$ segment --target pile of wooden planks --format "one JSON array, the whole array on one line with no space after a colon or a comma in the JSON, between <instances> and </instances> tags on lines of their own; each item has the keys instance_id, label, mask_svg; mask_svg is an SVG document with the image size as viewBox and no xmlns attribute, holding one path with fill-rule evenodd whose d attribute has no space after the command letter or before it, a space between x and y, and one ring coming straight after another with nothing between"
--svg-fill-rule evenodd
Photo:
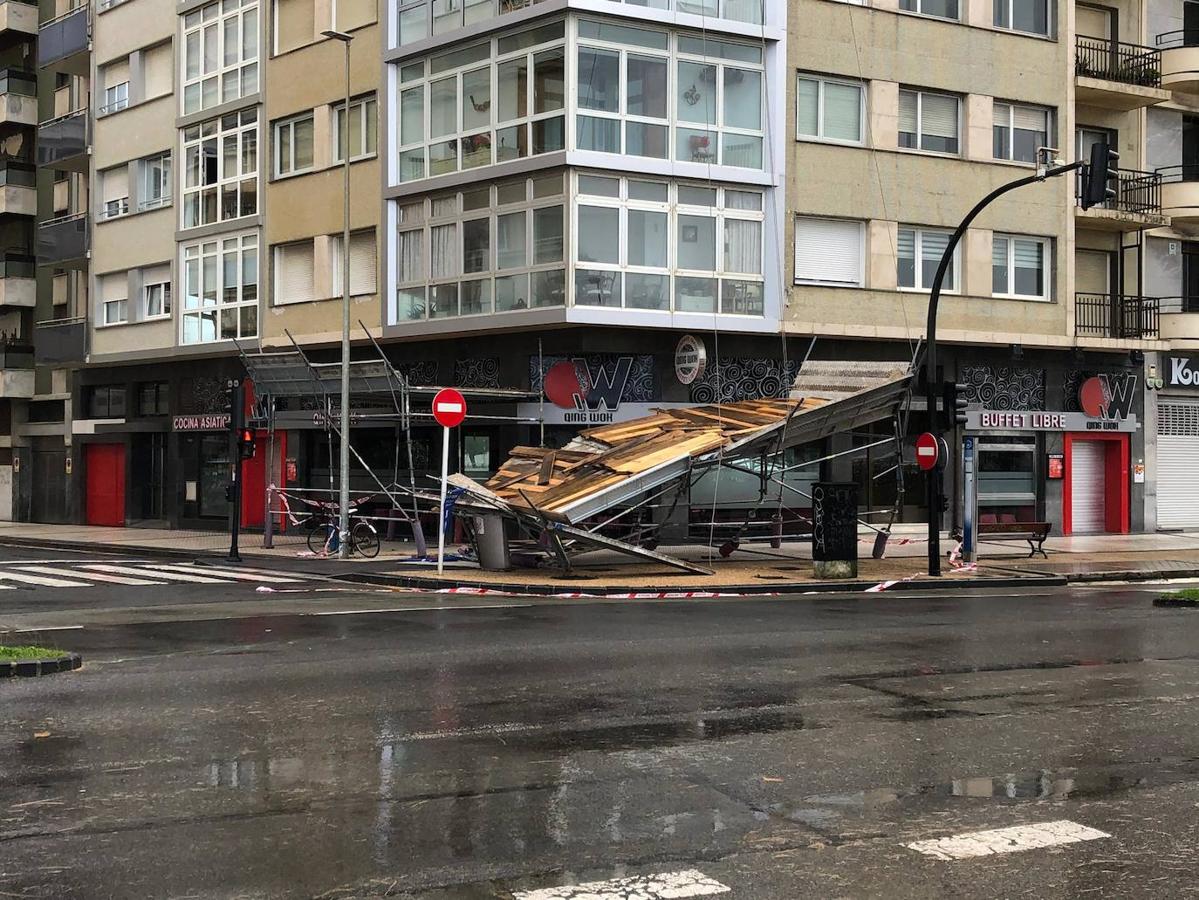
<instances>
[{"instance_id":1,"label":"pile of wooden planks","mask_svg":"<svg viewBox=\"0 0 1199 900\"><path fill-rule=\"evenodd\" d=\"M652 416L587 430L561 451L518 446L486 487L514 506L533 507L550 516L572 502L616 484L629 477L682 458L702 456L785 420L798 406L800 411L824 405L827 401L814 398L810 400L760 400L656 411Z\"/></svg>"}]
</instances>

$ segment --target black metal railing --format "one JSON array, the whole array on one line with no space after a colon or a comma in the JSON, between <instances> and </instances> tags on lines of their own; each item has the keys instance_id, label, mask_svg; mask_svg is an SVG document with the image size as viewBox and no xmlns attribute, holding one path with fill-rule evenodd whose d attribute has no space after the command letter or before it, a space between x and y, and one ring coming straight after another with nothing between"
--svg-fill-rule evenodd
<instances>
[{"instance_id":1,"label":"black metal railing","mask_svg":"<svg viewBox=\"0 0 1199 900\"><path fill-rule=\"evenodd\" d=\"M1194 182L1199 180L1199 163L1185 163L1180 165L1159 167L1154 171L1161 177L1163 183Z\"/></svg>"},{"instance_id":2,"label":"black metal railing","mask_svg":"<svg viewBox=\"0 0 1199 900\"><path fill-rule=\"evenodd\" d=\"M1161 49L1101 38L1078 35L1076 39L1076 75L1113 81L1143 87L1161 87Z\"/></svg>"},{"instance_id":3,"label":"black metal railing","mask_svg":"<svg viewBox=\"0 0 1199 900\"><path fill-rule=\"evenodd\" d=\"M1182 29L1163 33L1157 36L1155 42L1158 47L1164 49L1171 49L1183 47L1192 47L1199 46L1199 30L1193 29Z\"/></svg>"},{"instance_id":4,"label":"black metal railing","mask_svg":"<svg viewBox=\"0 0 1199 900\"><path fill-rule=\"evenodd\" d=\"M1199 314L1199 295L1159 297L1159 305L1162 312L1167 313Z\"/></svg>"},{"instance_id":5,"label":"black metal railing","mask_svg":"<svg viewBox=\"0 0 1199 900\"><path fill-rule=\"evenodd\" d=\"M1161 186L1163 182L1163 174L1159 171L1144 171L1128 169L1117 169L1113 181L1116 194L1114 199L1098 205L1099 208L1107 209L1129 214L1156 215L1161 213L1162 205ZM1078 179L1078 195L1081 201L1083 185L1081 172Z\"/></svg>"},{"instance_id":6,"label":"black metal railing","mask_svg":"<svg viewBox=\"0 0 1199 900\"><path fill-rule=\"evenodd\" d=\"M1160 298L1087 293L1077 293L1075 307L1076 335L1109 338L1152 338L1159 333Z\"/></svg>"}]
</instances>

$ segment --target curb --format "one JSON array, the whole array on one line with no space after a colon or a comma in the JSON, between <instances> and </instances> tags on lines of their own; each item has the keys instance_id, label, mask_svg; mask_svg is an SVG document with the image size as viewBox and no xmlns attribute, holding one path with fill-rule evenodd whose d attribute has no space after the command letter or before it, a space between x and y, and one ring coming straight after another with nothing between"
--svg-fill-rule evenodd
<instances>
[{"instance_id":1,"label":"curb","mask_svg":"<svg viewBox=\"0 0 1199 900\"><path fill-rule=\"evenodd\" d=\"M1110 581L1144 581L1178 579L1194 579L1199 578L1199 568L1178 570L1128 571L1117 571L1090 573L1071 574L1063 576L1070 583L1098 583Z\"/></svg>"},{"instance_id":2,"label":"curb","mask_svg":"<svg viewBox=\"0 0 1199 900\"><path fill-rule=\"evenodd\" d=\"M70 653L59 657L34 660L0 661L0 678L13 677L33 677L77 670L82 667L82 657L77 653Z\"/></svg>"}]
</instances>

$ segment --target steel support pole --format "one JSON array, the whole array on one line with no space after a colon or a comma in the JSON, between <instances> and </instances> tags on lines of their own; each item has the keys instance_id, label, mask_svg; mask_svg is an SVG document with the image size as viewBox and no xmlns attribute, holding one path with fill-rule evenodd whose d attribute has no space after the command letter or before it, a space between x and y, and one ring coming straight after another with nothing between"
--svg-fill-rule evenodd
<instances>
[{"instance_id":1,"label":"steel support pole","mask_svg":"<svg viewBox=\"0 0 1199 900\"><path fill-rule=\"evenodd\" d=\"M343 180L342 314L341 367L341 392L339 529L338 556L343 559L349 558L350 552L350 333L351 326L350 235L350 164L351 44L352 38L346 35L343 41L345 61L345 93L344 124L339 135L339 144L344 141Z\"/></svg>"}]
</instances>

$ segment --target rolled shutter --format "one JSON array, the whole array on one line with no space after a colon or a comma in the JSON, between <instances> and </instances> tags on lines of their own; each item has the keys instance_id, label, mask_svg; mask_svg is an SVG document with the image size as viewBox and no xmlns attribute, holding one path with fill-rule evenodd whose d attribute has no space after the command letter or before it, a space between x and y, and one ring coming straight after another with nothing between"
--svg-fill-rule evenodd
<instances>
[{"instance_id":1,"label":"rolled shutter","mask_svg":"<svg viewBox=\"0 0 1199 900\"><path fill-rule=\"evenodd\" d=\"M863 229L861 222L800 217L796 219L795 238L795 280L842 285L862 285Z\"/></svg>"},{"instance_id":2,"label":"rolled shutter","mask_svg":"<svg viewBox=\"0 0 1199 900\"><path fill-rule=\"evenodd\" d=\"M375 234L373 230L351 234L350 253L350 269L351 291L352 295L365 295L377 293L377 260Z\"/></svg>"},{"instance_id":3,"label":"rolled shutter","mask_svg":"<svg viewBox=\"0 0 1199 900\"><path fill-rule=\"evenodd\" d=\"M899 132L915 134L917 130L917 92L901 90L899 96Z\"/></svg>"},{"instance_id":4,"label":"rolled shutter","mask_svg":"<svg viewBox=\"0 0 1199 900\"><path fill-rule=\"evenodd\" d=\"M928 93L922 95L921 122L923 135L956 139L958 135L958 112L959 104L956 97Z\"/></svg>"},{"instance_id":5,"label":"rolled shutter","mask_svg":"<svg viewBox=\"0 0 1199 900\"><path fill-rule=\"evenodd\" d=\"M277 246L275 252L275 305L308 301L314 299L314 243L310 240Z\"/></svg>"}]
</instances>

